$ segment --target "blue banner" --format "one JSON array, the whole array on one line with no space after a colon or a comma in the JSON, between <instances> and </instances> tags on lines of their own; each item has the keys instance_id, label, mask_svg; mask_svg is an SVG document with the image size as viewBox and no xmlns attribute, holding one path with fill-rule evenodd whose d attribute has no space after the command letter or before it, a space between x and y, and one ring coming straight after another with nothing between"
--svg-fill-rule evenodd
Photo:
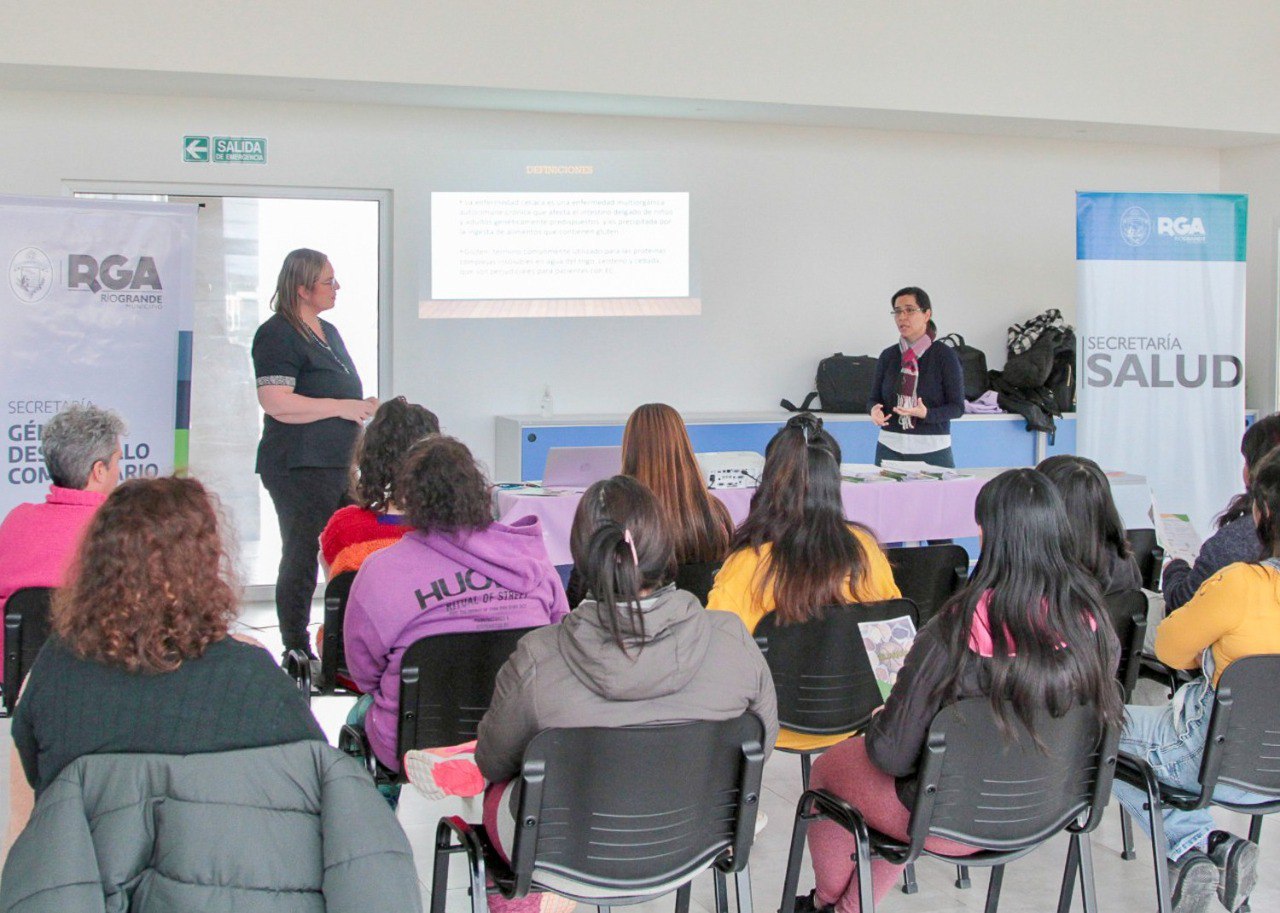
<instances>
[{"instance_id":1,"label":"blue banner","mask_svg":"<svg viewBox=\"0 0 1280 913\"><path fill-rule=\"evenodd\" d=\"M1077 260L1116 260L1245 262L1246 256L1247 195L1230 194L1119 193L1077 193Z\"/></svg>"}]
</instances>

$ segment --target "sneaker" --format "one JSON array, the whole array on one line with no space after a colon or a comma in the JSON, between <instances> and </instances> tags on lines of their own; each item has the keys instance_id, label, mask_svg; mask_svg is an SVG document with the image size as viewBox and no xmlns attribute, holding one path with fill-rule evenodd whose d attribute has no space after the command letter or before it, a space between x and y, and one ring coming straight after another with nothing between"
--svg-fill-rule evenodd
<instances>
[{"instance_id":1,"label":"sneaker","mask_svg":"<svg viewBox=\"0 0 1280 913\"><path fill-rule=\"evenodd\" d=\"M816 888L807 895L797 895L795 899L795 913L832 913L834 906L827 906L818 904L816 897Z\"/></svg>"},{"instance_id":2,"label":"sneaker","mask_svg":"<svg viewBox=\"0 0 1280 913\"><path fill-rule=\"evenodd\" d=\"M1217 865L1201 850L1190 850L1177 861L1169 864L1172 887L1172 903L1174 913L1211 913L1218 899L1219 874Z\"/></svg>"},{"instance_id":3,"label":"sneaker","mask_svg":"<svg viewBox=\"0 0 1280 913\"><path fill-rule=\"evenodd\" d=\"M1210 834L1208 844L1209 848L1208 855L1220 871L1218 891L1219 900L1230 913L1234 913L1253 891L1256 881L1256 870L1258 855L1258 846L1247 839L1241 838L1224 831L1214 831Z\"/></svg>"}]
</instances>

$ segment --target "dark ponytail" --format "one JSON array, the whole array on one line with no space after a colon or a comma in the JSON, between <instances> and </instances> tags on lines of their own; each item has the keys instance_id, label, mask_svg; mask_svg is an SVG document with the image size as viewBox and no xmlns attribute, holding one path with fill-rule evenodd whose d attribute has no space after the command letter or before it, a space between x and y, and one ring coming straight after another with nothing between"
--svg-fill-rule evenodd
<instances>
[{"instance_id":1,"label":"dark ponytail","mask_svg":"<svg viewBox=\"0 0 1280 913\"><path fill-rule=\"evenodd\" d=\"M640 604L641 593L659 588L674 579L676 565L673 548L656 499L650 490L633 478L619 475L596 483L585 492L575 515L570 540L575 566L586 582L589 592L596 602L602 624L611 632L619 648L629 653L629 641L642 646L645 637L644 620Z\"/></svg>"}]
</instances>

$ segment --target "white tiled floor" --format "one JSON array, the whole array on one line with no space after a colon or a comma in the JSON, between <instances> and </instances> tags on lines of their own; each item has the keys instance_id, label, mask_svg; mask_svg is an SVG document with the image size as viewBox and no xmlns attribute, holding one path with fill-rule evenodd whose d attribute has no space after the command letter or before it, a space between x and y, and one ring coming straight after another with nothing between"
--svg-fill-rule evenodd
<instances>
[{"instance_id":1,"label":"white tiled floor","mask_svg":"<svg viewBox=\"0 0 1280 913\"><path fill-rule=\"evenodd\" d=\"M762 808L769 822L756 841L751 860L754 906L761 913L777 910L795 806L801 793L798 757L775 752L766 766ZM1133 913L1155 911L1150 852L1140 830L1137 861L1121 861L1119 817L1113 803L1093 840L1100 910ZM1000 909L1009 913L1055 910L1067 842L1059 837L1037 852L1007 867ZM953 888L954 868L926 859L918 865L919 893L909 897L894 890L880 909L926 913L959 913L984 908L987 872L974 868L972 889L962 891ZM1280 824L1271 823L1264 831L1259 868L1260 883L1251 902L1256 913L1280 912ZM241 618L242 628L260 638L277 657L281 649L272 606L250 605ZM312 709L333 743L353 699L330 697L313 699ZM705 875L694 884L693 906L697 913L711 913L713 906L711 878ZM1219 810L1214 812L1221 825L1238 833L1247 832L1246 818ZM673 897L631 908L641 913L672 910ZM812 887L812 873L806 861L801 878L802 893ZM429 876L431 861L424 857L416 860L423 881ZM0 783L7 792L9 751L0 754L6 769ZM0 738L8 743L8 720L0 721ZM8 796L0 805L0 813L8 818ZM1078 893L1074 909L1081 909ZM1150 697L1159 698L1153 687Z\"/></svg>"}]
</instances>

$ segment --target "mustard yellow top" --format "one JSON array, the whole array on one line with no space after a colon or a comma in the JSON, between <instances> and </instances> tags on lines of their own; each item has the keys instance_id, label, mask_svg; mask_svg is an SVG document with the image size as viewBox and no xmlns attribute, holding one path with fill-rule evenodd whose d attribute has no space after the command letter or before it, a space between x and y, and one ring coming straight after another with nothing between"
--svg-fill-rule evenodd
<instances>
[{"instance_id":1,"label":"mustard yellow top","mask_svg":"<svg viewBox=\"0 0 1280 913\"><path fill-rule=\"evenodd\" d=\"M771 554L771 546L767 543L758 549L740 549L729 556L718 573L708 598L707 609L729 611L739 616L752 634L760 620L776 608L772 587L764 588L759 583ZM869 558L867 573L858 589L847 586L846 597L852 602L870 602L899 598L901 593L893 577L891 567L884 553L874 538L857 529L852 530ZM776 747L796 751L809 751L828 747L849 737L852 733L822 736L792 732L784 728L779 733Z\"/></svg>"},{"instance_id":2,"label":"mustard yellow top","mask_svg":"<svg viewBox=\"0 0 1280 913\"><path fill-rule=\"evenodd\" d=\"M1215 665L1214 686L1231 661L1254 654L1280 653L1280 573L1268 566L1236 562L1203 583L1192 599L1161 622L1156 632L1155 649L1157 657L1166 664L1179 669L1200 668L1203 648L1211 647Z\"/></svg>"}]
</instances>

